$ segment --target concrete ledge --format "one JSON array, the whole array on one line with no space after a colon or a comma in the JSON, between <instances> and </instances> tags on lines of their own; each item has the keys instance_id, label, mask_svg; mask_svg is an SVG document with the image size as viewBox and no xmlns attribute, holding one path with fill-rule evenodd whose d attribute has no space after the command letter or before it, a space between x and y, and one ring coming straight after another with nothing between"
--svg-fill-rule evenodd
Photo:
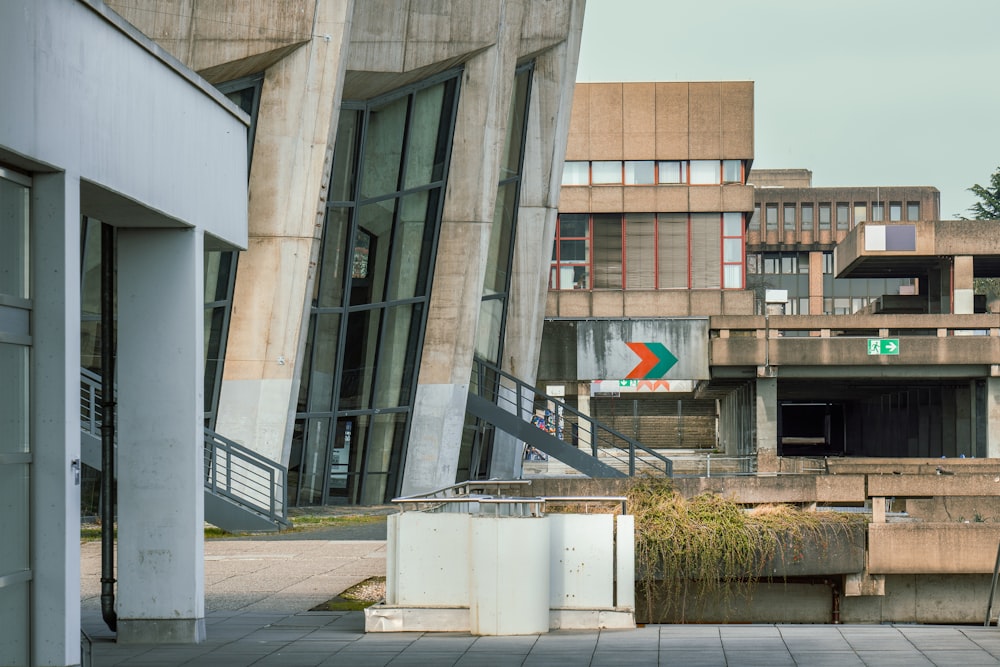
<instances>
[{"instance_id":1,"label":"concrete ledge","mask_svg":"<svg viewBox=\"0 0 1000 667\"><path fill-rule=\"evenodd\" d=\"M471 632L471 614L469 608L440 608L389 606L382 603L365 608L365 632ZM549 630L632 629L636 628L634 614L631 610L608 609L551 609L549 616Z\"/></svg>"},{"instance_id":2,"label":"concrete ledge","mask_svg":"<svg viewBox=\"0 0 1000 667\"><path fill-rule=\"evenodd\" d=\"M581 630L604 629L635 629L635 614L630 610L596 609L585 610L571 609L552 609L550 613L550 630Z\"/></svg>"},{"instance_id":3,"label":"concrete ledge","mask_svg":"<svg viewBox=\"0 0 1000 667\"><path fill-rule=\"evenodd\" d=\"M986 497L1000 495L1000 477L992 473L972 473L956 475L938 475L935 468L935 474L905 475L869 475L868 480L868 496L873 497L979 496ZM939 467L951 471L951 461L938 463Z\"/></svg>"},{"instance_id":4,"label":"concrete ledge","mask_svg":"<svg viewBox=\"0 0 1000 667\"><path fill-rule=\"evenodd\" d=\"M1000 524L966 523L904 523L900 524L869 524L869 572L875 574L984 574L993 572L1000 535Z\"/></svg>"},{"instance_id":5,"label":"concrete ledge","mask_svg":"<svg viewBox=\"0 0 1000 667\"><path fill-rule=\"evenodd\" d=\"M189 619L126 619L118 618L117 623L117 642L123 644L194 644L203 642L206 638L205 618Z\"/></svg>"},{"instance_id":6,"label":"concrete ledge","mask_svg":"<svg viewBox=\"0 0 1000 667\"><path fill-rule=\"evenodd\" d=\"M390 606L379 604L365 608L365 632L469 632L471 628L471 616L469 608L425 608Z\"/></svg>"}]
</instances>

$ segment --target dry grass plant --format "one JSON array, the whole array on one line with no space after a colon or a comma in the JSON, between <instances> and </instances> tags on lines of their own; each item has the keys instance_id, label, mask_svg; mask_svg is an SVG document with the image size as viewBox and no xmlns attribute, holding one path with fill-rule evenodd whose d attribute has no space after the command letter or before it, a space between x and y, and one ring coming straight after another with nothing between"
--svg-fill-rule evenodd
<instances>
[{"instance_id":1,"label":"dry grass plant","mask_svg":"<svg viewBox=\"0 0 1000 667\"><path fill-rule=\"evenodd\" d=\"M737 503L714 494L704 494L687 499L674 489L669 479L645 478L637 480L628 490L629 510L635 516L637 587L645 599L647 619L657 619L669 616L686 621L687 611L710 599L728 601L737 596L750 598L763 573L764 564L791 549L798 552L805 539L818 540L823 548L832 533L850 537L850 526L866 521L864 517L840 513L803 511L789 505L763 505L747 511Z\"/></svg>"}]
</instances>

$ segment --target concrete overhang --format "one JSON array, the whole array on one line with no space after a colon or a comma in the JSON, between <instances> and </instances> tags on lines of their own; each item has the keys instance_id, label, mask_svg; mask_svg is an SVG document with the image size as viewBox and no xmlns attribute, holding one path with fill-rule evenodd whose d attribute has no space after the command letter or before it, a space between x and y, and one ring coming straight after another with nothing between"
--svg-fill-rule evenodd
<instances>
[{"instance_id":1,"label":"concrete overhang","mask_svg":"<svg viewBox=\"0 0 1000 667\"><path fill-rule=\"evenodd\" d=\"M836 248L835 274L837 278L926 278L929 270L956 256L972 256L975 277L1000 277L1000 221L952 220L882 223L866 222L855 227Z\"/></svg>"}]
</instances>

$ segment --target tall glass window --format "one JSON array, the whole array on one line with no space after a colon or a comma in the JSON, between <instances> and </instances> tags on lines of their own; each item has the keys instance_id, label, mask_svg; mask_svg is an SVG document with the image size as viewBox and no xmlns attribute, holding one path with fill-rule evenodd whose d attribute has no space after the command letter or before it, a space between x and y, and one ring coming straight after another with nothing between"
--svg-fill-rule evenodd
<instances>
[{"instance_id":1,"label":"tall glass window","mask_svg":"<svg viewBox=\"0 0 1000 667\"><path fill-rule=\"evenodd\" d=\"M766 228L769 230L776 230L778 226L778 204L766 204L765 209Z\"/></svg>"},{"instance_id":2,"label":"tall glass window","mask_svg":"<svg viewBox=\"0 0 1000 667\"><path fill-rule=\"evenodd\" d=\"M801 229L804 231L810 231L813 229L814 221L814 207L812 203L804 203L800 205L801 217Z\"/></svg>"},{"instance_id":3,"label":"tall glass window","mask_svg":"<svg viewBox=\"0 0 1000 667\"><path fill-rule=\"evenodd\" d=\"M625 236L627 265L625 289L656 289L656 241L655 236L656 228L655 215L646 213L627 213L625 217Z\"/></svg>"},{"instance_id":4,"label":"tall glass window","mask_svg":"<svg viewBox=\"0 0 1000 667\"><path fill-rule=\"evenodd\" d=\"M340 115L317 273L302 363L299 400L289 464L289 501L297 505L343 502L376 505L397 494L411 413L452 139L459 80L453 72L367 102L343 102Z\"/></svg>"},{"instance_id":5,"label":"tall glass window","mask_svg":"<svg viewBox=\"0 0 1000 667\"><path fill-rule=\"evenodd\" d=\"M495 364L499 364L503 334L503 323L506 319L518 211L528 103L530 95L532 67L528 64L518 69L515 75L513 93L508 115L507 130L501 164L501 177L498 187L484 283L476 351L479 357Z\"/></svg>"},{"instance_id":6,"label":"tall glass window","mask_svg":"<svg viewBox=\"0 0 1000 667\"><path fill-rule=\"evenodd\" d=\"M789 232L794 232L796 228L796 205L793 203L785 203L783 206L783 230Z\"/></svg>"},{"instance_id":7,"label":"tall glass window","mask_svg":"<svg viewBox=\"0 0 1000 667\"><path fill-rule=\"evenodd\" d=\"M872 222L881 222L885 220L884 203L882 202L872 202Z\"/></svg>"},{"instance_id":8,"label":"tall glass window","mask_svg":"<svg viewBox=\"0 0 1000 667\"><path fill-rule=\"evenodd\" d=\"M0 378L4 379L0 385L0 506L3 510L5 535L0 545L0 635L0 664L28 665L29 645L30 591L32 576L29 559L30 519L29 487L31 478L31 445L29 423L30 374L29 370L31 337L29 325L31 312L29 270L29 223L30 179L17 173L0 168L0 261Z\"/></svg>"},{"instance_id":9,"label":"tall glass window","mask_svg":"<svg viewBox=\"0 0 1000 667\"><path fill-rule=\"evenodd\" d=\"M742 213L734 212L725 212L723 218L723 288L730 289L742 289L744 285L744 258L745 254L744 227L744 217Z\"/></svg>"},{"instance_id":10,"label":"tall glass window","mask_svg":"<svg viewBox=\"0 0 1000 667\"><path fill-rule=\"evenodd\" d=\"M902 202L890 202L889 209L889 220L894 222L901 221L902 217Z\"/></svg>"},{"instance_id":11,"label":"tall glass window","mask_svg":"<svg viewBox=\"0 0 1000 667\"><path fill-rule=\"evenodd\" d=\"M830 203L819 203L819 230L831 230L831 207Z\"/></svg>"},{"instance_id":12,"label":"tall glass window","mask_svg":"<svg viewBox=\"0 0 1000 667\"><path fill-rule=\"evenodd\" d=\"M861 224L867 220L867 202L856 202L854 205L854 226Z\"/></svg>"},{"instance_id":13,"label":"tall glass window","mask_svg":"<svg viewBox=\"0 0 1000 667\"><path fill-rule=\"evenodd\" d=\"M920 203L917 201L908 201L907 204L907 221L920 221Z\"/></svg>"},{"instance_id":14,"label":"tall glass window","mask_svg":"<svg viewBox=\"0 0 1000 667\"><path fill-rule=\"evenodd\" d=\"M840 202L836 204L837 227L838 230L847 230L850 226L850 208L848 203Z\"/></svg>"}]
</instances>

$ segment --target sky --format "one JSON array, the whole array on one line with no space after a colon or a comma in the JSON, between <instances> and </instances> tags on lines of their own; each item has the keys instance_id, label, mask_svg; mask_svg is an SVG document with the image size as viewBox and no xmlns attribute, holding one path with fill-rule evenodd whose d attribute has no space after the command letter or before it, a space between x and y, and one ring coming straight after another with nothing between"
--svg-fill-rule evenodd
<instances>
[{"instance_id":1,"label":"sky","mask_svg":"<svg viewBox=\"0 0 1000 667\"><path fill-rule=\"evenodd\" d=\"M815 187L899 185L937 187L941 193L941 219L963 216L977 198L966 190L976 183L987 185L1000 160L1000 0L592 0L587 0L577 80L581 82L750 80L755 82L755 168L805 168L811 170Z\"/></svg>"}]
</instances>

